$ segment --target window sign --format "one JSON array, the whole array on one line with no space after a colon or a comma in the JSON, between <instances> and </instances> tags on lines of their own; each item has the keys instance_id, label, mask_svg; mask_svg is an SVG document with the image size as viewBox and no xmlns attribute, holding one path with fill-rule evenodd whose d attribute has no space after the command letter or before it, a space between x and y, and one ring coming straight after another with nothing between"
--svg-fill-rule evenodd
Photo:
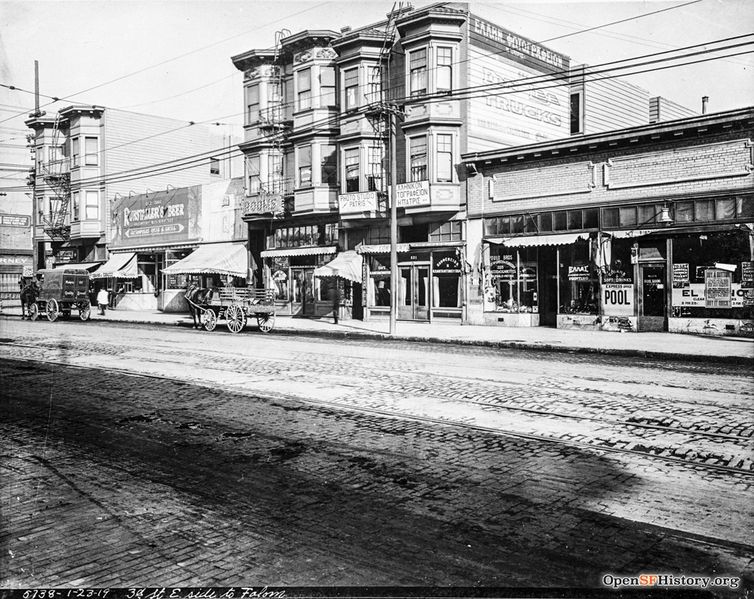
<instances>
[{"instance_id":1,"label":"window sign","mask_svg":"<svg viewBox=\"0 0 754 599\"><path fill-rule=\"evenodd\" d=\"M731 308L731 289L732 281L730 272L711 268L705 271L705 308Z\"/></svg>"},{"instance_id":2,"label":"window sign","mask_svg":"<svg viewBox=\"0 0 754 599\"><path fill-rule=\"evenodd\" d=\"M742 279L741 286L744 288L754 288L754 261L743 261L741 264Z\"/></svg>"},{"instance_id":3,"label":"window sign","mask_svg":"<svg viewBox=\"0 0 754 599\"><path fill-rule=\"evenodd\" d=\"M673 264L673 288L679 288L688 287L690 283L689 274L689 263L679 263L677 264Z\"/></svg>"},{"instance_id":4,"label":"window sign","mask_svg":"<svg viewBox=\"0 0 754 599\"><path fill-rule=\"evenodd\" d=\"M602 297L604 314L610 316L634 316L634 284L605 283L602 287Z\"/></svg>"}]
</instances>

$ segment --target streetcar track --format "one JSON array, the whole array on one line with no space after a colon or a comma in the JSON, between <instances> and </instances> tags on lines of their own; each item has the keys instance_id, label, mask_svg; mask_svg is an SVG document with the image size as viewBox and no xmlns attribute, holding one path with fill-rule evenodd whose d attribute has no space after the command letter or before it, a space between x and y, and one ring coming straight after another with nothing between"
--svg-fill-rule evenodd
<instances>
[{"instance_id":1,"label":"streetcar track","mask_svg":"<svg viewBox=\"0 0 754 599\"><path fill-rule=\"evenodd\" d=\"M738 468L689 460L678 457L617 447L608 445L546 436L538 434L513 431L439 417L402 413L379 408L361 406L282 393L278 394L267 392L262 393L254 392L255 397L269 401L278 401L282 399L293 399L316 407L339 410L391 419L407 420L413 422L480 432L488 434L583 449L602 451L610 453L650 458L660 461L684 465L694 470L705 470L749 477L754 477L754 470L746 470ZM168 376L150 373L134 373L128 370L116 367L108 367L107 372L116 372L124 376L154 379L173 383L177 380ZM78 370L98 370L93 366L82 366L54 360L28 358L27 360L41 363L52 364ZM218 387L218 382L196 380L191 383L205 387ZM235 392L248 393L248 390L226 385L219 386Z\"/></svg>"}]
</instances>

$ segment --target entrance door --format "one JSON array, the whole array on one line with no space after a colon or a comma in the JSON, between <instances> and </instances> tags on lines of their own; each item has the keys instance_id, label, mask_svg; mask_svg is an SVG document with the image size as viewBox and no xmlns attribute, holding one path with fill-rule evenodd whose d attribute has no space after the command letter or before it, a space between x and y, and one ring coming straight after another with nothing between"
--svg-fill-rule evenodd
<instances>
[{"instance_id":1,"label":"entrance door","mask_svg":"<svg viewBox=\"0 0 754 599\"><path fill-rule=\"evenodd\" d=\"M397 318L403 320L429 320L429 269L428 265L413 264L409 266L399 266L399 289Z\"/></svg>"},{"instance_id":2,"label":"entrance door","mask_svg":"<svg viewBox=\"0 0 754 599\"><path fill-rule=\"evenodd\" d=\"M667 331L667 317L665 264L640 264L640 277L638 327L638 331Z\"/></svg>"},{"instance_id":3,"label":"entrance door","mask_svg":"<svg viewBox=\"0 0 754 599\"><path fill-rule=\"evenodd\" d=\"M291 307L293 315L310 316L314 316L314 303L313 268L291 268Z\"/></svg>"},{"instance_id":4,"label":"entrance door","mask_svg":"<svg viewBox=\"0 0 754 599\"><path fill-rule=\"evenodd\" d=\"M539 276L538 285L539 296L538 301L540 320L540 326L556 327L557 322L557 313L558 309L557 300L557 261L555 248L551 247L540 247L538 253Z\"/></svg>"}]
</instances>

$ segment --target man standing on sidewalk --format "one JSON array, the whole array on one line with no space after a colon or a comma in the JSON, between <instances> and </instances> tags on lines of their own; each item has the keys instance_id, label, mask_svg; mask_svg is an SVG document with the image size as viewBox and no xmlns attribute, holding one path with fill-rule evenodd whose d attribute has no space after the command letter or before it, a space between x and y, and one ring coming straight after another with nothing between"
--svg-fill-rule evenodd
<instances>
[{"instance_id":1,"label":"man standing on sidewalk","mask_svg":"<svg viewBox=\"0 0 754 599\"><path fill-rule=\"evenodd\" d=\"M102 287L97 295L97 302L99 309L99 315L105 315L105 311L108 306L109 300L109 293L105 287Z\"/></svg>"}]
</instances>

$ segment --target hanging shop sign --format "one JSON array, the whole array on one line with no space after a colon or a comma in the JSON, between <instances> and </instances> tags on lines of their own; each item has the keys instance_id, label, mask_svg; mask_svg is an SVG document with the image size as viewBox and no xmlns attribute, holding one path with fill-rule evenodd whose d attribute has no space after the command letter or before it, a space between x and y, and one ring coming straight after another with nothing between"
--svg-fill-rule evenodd
<instances>
[{"instance_id":1,"label":"hanging shop sign","mask_svg":"<svg viewBox=\"0 0 754 599\"><path fill-rule=\"evenodd\" d=\"M151 193L116 199L113 204L112 213L114 231L111 247L128 247L150 245L164 245L196 239L201 235L199 222L201 195L201 186L190 187Z\"/></svg>"},{"instance_id":2,"label":"hanging shop sign","mask_svg":"<svg viewBox=\"0 0 754 599\"><path fill-rule=\"evenodd\" d=\"M614 316L634 316L634 284L612 283L607 283L602 285L602 292L603 310L605 315Z\"/></svg>"},{"instance_id":3,"label":"hanging shop sign","mask_svg":"<svg viewBox=\"0 0 754 599\"><path fill-rule=\"evenodd\" d=\"M741 264L742 281L741 285L745 288L754 288L754 261L743 261Z\"/></svg>"},{"instance_id":4,"label":"hanging shop sign","mask_svg":"<svg viewBox=\"0 0 754 599\"><path fill-rule=\"evenodd\" d=\"M369 212L377 211L378 207L378 199L376 190L368 192L363 192L342 194L338 196L339 206L339 212L342 214Z\"/></svg>"},{"instance_id":5,"label":"hanging shop sign","mask_svg":"<svg viewBox=\"0 0 754 599\"><path fill-rule=\"evenodd\" d=\"M690 284L689 273L689 263L674 263L672 272L673 274L673 288L681 288L686 287Z\"/></svg>"},{"instance_id":6,"label":"hanging shop sign","mask_svg":"<svg viewBox=\"0 0 754 599\"><path fill-rule=\"evenodd\" d=\"M243 211L245 215L268 214L274 214L283 212L284 208L284 203L283 196L279 194L263 194L257 196L244 198L243 203Z\"/></svg>"},{"instance_id":7,"label":"hanging shop sign","mask_svg":"<svg viewBox=\"0 0 754 599\"><path fill-rule=\"evenodd\" d=\"M718 269L709 269L705 271L705 307L710 308L731 308L731 293L732 281L730 272Z\"/></svg>"},{"instance_id":8,"label":"hanging shop sign","mask_svg":"<svg viewBox=\"0 0 754 599\"><path fill-rule=\"evenodd\" d=\"M396 207L401 208L409 208L431 204L429 182L427 181L418 181L414 182L404 183L396 185Z\"/></svg>"}]
</instances>

